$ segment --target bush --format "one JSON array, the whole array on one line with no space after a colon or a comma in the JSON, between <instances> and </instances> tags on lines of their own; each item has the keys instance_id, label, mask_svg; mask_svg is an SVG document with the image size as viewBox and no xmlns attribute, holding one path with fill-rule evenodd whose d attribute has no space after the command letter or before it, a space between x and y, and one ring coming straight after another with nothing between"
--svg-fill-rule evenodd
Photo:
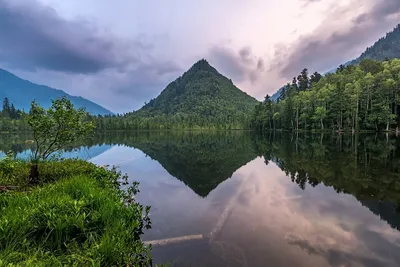
<instances>
[{"instance_id":1,"label":"bush","mask_svg":"<svg viewBox=\"0 0 400 267\"><path fill-rule=\"evenodd\" d=\"M67 179L63 179L51 184L36 188L29 192L17 192L0 194L0 266L66 266L151 266L150 248L145 246L141 240L143 229L151 227L148 215L149 209L132 200L133 195L137 190L136 184L128 191L120 191L120 174L114 169L108 170L78 161L69 161L61 163L49 162L42 164L42 175L46 175L47 181L57 180L74 172L78 173L91 172L93 178L83 174Z\"/></svg>"}]
</instances>

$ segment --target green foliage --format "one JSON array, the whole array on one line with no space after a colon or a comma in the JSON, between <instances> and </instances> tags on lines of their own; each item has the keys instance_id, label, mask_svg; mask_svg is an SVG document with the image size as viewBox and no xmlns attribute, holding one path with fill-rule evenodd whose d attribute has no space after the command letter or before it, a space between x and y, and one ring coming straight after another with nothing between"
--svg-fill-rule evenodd
<instances>
[{"instance_id":1,"label":"green foliage","mask_svg":"<svg viewBox=\"0 0 400 267\"><path fill-rule=\"evenodd\" d=\"M0 159L0 174L1 180L0 178L0 183L13 183L15 180L15 172L16 165L14 160L13 159L13 155L12 151L9 151L3 159Z\"/></svg>"},{"instance_id":2,"label":"green foliage","mask_svg":"<svg viewBox=\"0 0 400 267\"><path fill-rule=\"evenodd\" d=\"M91 122L86 120L88 115L83 108L76 110L71 102L65 98L62 98L52 101L52 107L46 110L41 107L33 100L30 113L27 119L28 123L33 131L35 146L35 150L33 154L33 159L36 160L41 159L45 160L52 154L65 148L77 141L88 137L94 128L94 124Z\"/></svg>"},{"instance_id":3,"label":"green foliage","mask_svg":"<svg viewBox=\"0 0 400 267\"><path fill-rule=\"evenodd\" d=\"M161 93L157 98L153 99L139 110L135 112L122 116L98 118L96 127L100 130L104 130L147 129L158 130L169 129L242 129L248 127L248 118L251 111L257 103L257 100L243 92L234 85L232 81L220 74L217 70L210 66L206 60L200 60L179 78L169 84Z\"/></svg>"},{"instance_id":4,"label":"green foliage","mask_svg":"<svg viewBox=\"0 0 400 267\"><path fill-rule=\"evenodd\" d=\"M15 108L13 103L10 103L9 99L8 98L4 98L2 108L0 112L0 132L16 132L27 131L29 127L28 126L27 124L23 119L26 114L22 111Z\"/></svg>"},{"instance_id":5,"label":"green foliage","mask_svg":"<svg viewBox=\"0 0 400 267\"><path fill-rule=\"evenodd\" d=\"M121 184L127 184L127 180L115 168L108 170L83 161L68 160L60 162L41 162L41 175L48 176L47 182L56 181L42 187L38 187L29 192L16 192L0 194L0 265L37 266L151 266L150 248L144 246L141 237L145 228L149 228L151 224L148 215L149 207L144 207L134 200L134 194L138 191L136 182L125 191L120 189ZM24 168L29 169L29 165Z\"/></svg>"},{"instance_id":6,"label":"green foliage","mask_svg":"<svg viewBox=\"0 0 400 267\"><path fill-rule=\"evenodd\" d=\"M357 131L363 130L376 131L388 130L398 128L400 120L400 59L382 62L366 59L356 66L351 65L346 67L342 66L335 74L329 74L321 78L317 73L313 74L307 87L306 68L294 81L283 88L278 103L272 102L269 98L263 103L258 105L253 114L251 121L251 127L258 131L277 129L294 130L306 130ZM271 114L280 113L279 118L274 119Z\"/></svg>"}]
</instances>

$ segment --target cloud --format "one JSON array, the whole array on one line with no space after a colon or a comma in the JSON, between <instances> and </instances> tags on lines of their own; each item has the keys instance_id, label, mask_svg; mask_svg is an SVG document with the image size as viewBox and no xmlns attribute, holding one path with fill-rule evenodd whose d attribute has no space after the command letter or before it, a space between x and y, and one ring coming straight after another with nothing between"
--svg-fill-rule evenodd
<instances>
[{"instance_id":1,"label":"cloud","mask_svg":"<svg viewBox=\"0 0 400 267\"><path fill-rule=\"evenodd\" d=\"M396 0L360 1L355 0L345 5L327 5L327 16L321 25L314 31L310 34L301 36L295 43L288 45L283 44L276 46L273 62L270 67L270 71L275 70L279 72L280 76L288 80L295 76L305 67L313 70L326 71L358 56L372 43L382 36L382 32L386 32L392 29L397 24L400 17L400 1Z\"/></svg>"},{"instance_id":2,"label":"cloud","mask_svg":"<svg viewBox=\"0 0 400 267\"><path fill-rule=\"evenodd\" d=\"M45 70L34 72L16 69L10 69L11 72L23 78L39 84L44 84L57 89L61 89L72 95L78 95L91 100L117 113L123 113L135 110L141 107L144 103L157 96L161 90L165 88L168 83L176 78L181 72L181 68L172 62L170 65L165 64L165 66L176 71L172 72L169 71L165 74L159 74L164 72L162 67L158 68L153 65L144 65L139 68L132 68L121 72L116 69L106 69L95 74L86 75Z\"/></svg>"},{"instance_id":3,"label":"cloud","mask_svg":"<svg viewBox=\"0 0 400 267\"><path fill-rule=\"evenodd\" d=\"M40 68L59 71L81 73L91 73L100 71L107 68L124 68L130 61L138 60L135 56L125 53L131 47L146 49L145 45L139 42L123 44L111 36L102 35L94 25L86 21L67 21L58 16L55 10L41 5L36 2L15 2L0 0L0 31L5 38L0 38L0 61L14 67L33 70Z\"/></svg>"},{"instance_id":4,"label":"cloud","mask_svg":"<svg viewBox=\"0 0 400 267\"><path fill-rule=\"evenodd\" d=\"M252 51L250 47L244 47L237 51L234 50L225 46L212 46L209 51L209 58L211 63L215 65L215 67L230 78L234 80L239 83L244 81L249 80L253 83L257 81L260 77L264 71L264 60L253 55Z\"/></svg>"},{"instance_id":5,"label":"cloud","mask_svg":"<svg viewBox=\"0 0 400 267\"><path fill-rule=\"evenodd\" d=\"M360 253L356 251L345 251L339 248L332 246L332 244L318 243L313 243L306 239L298 236L293 235L289 235L286 237L288 244L297 246L311 255L316 255L320 256L324 258L328 261L331 266L365 266L370 267L389 266L388 264L389 260L383 260L390 257L384 258L374 258L369 255L365 255ZM393 251L393 246L389 248Z\"/></svg>"},{"instance_id":6,"label":"cloud","mask_svg":"<svg viewBox=\"0 0 400 267\"><path fill-rule=\"evenodd\" d=\"M0 31L4 38L0 38L0 66L24 78L40 84L45 84L55 88L64 90L73 95L79 95L94 101L117 112L130 111L139 107L148 99L154 96L167 85L170 80L181 72L181 68L175 61L163 59L153 54L153 41L143 34L133 39L121 39L104 29L98 28L95 23L79 20L67 20L58 15L54 9L43 5L35 0L29 1L14 1L0 0Z\"/></svg>"}]
</instances>

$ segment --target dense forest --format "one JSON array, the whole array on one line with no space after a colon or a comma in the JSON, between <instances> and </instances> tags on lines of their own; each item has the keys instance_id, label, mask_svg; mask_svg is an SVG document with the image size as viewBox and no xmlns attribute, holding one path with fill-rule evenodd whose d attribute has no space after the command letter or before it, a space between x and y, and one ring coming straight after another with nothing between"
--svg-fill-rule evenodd
<instances>
[{"instance_id":1,"label":"dense forest","mask_svg":"<svg viewBox=\"0 0 400 267\"><path fill-rule=\"evenodd\" d=\"M318 72L309 76L307 69L303 70L300 75L284 87L277 102L272 101L268 95L255 109L250 122L253 129L259 131L283 129L288 130L303 130L358 131L364 130L379 131L387 131L391 129L398 129L399 118L400 90L400 58L382 62L368 59L363 59L359 65L340 66L335 73L322 77Z\"/></svg>"}]
</instances>

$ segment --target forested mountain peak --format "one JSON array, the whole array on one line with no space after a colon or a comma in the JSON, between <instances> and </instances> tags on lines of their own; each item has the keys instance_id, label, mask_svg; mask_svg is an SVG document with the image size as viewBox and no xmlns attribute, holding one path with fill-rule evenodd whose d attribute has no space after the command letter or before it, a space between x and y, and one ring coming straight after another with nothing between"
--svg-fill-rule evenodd
<instances>
[{"instance_id":1,"label":"forested mountain peak","mask_svg":"<svg viewBox=\"0 0 400 267\"><path fill-rule=\"evenodd\" d=\"M373 59L382 61L388 59L400 58L400 23L392 31L387 33L385 37L380 38L375 44L367 48L365 52L361 54L361 56L355 60L350 63L352 64L359 63L363 59Z\"/></svg>"},{"instance_id":2,"label":"forested mountain peak","mask_svg":"<svg viewBox=\"0 0 400 267\"><path fill-rule=\"evenodd\" d=\"M212 67L206 59L202 59L198 61L188 70L191 71L206 71L218 73L218 71L213 67Z\"/></svg>"},{"instance_id":3,"label":"forested mountain peak","mask_svg":"<svg viewBox=\"0 0 400 267\"><path fill-rule=\"evenodd\" d=\"M150 117L169 115L187 119L188 117L196 125L198 121L203 120L208 125L211 121L222 124L237 121L243 122L258 102L257 100L239 89L233 84L231 80L221 74L204 59L195 63L188 71L172 82L161 92L159 96L143 106L140 110L134 113L136 115Z\"/></svg>"}]
</instances>

